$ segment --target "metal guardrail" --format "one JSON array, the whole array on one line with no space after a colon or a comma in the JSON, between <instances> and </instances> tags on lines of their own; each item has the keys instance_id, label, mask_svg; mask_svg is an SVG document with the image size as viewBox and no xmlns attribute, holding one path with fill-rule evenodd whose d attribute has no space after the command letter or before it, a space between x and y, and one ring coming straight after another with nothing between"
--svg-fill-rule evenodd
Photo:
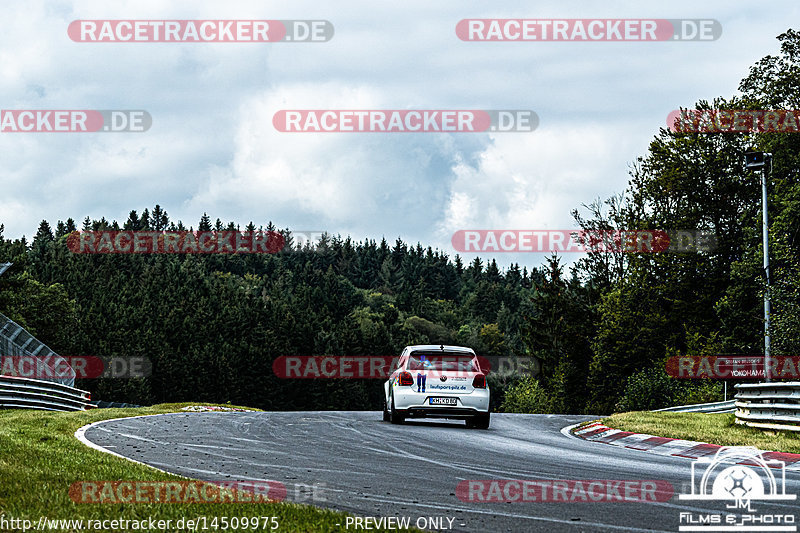
<instances>
[{"instance_id":1,"label":"metal guardrail","mask_svg":"<svg viewBox=\"0 0 800 533\"><path fill-rule=\"evenodd\" d=\"M11 357L18 356L31 357L35 362L35 368L34 375L44 381L51 381L74 387L76 374L65 359L34 337L21 326L4 315L0 313L0 368L4 367L3 363L4 357Z\"/></svg>"},{"instance_id":2,"label":"metal guardrail","mask_svg":"<svg viewBox=\"0 0 800 533\"><path fill-rule=\"evenodd\" d=\"M733 413L736 409L734 400L727 401L699 404L688 405L664 408L655 410L655 411L672 412L686 412L709 413Z\"/></svg>"},{"instance_id":3,"label":"metal guardrail","mask_svg":"<svg viewBox=\"0 0 800 533\"><path fill-rule=\"evenodd\" d=\"M65 385L48 381L16 377L0 376L0 409L9 408L36 409L54 411L79 411L94 408L93 404L89 403L92 395L86 391Z\"/></svg>"},{"instance_id":4,"label":"metal guardrail","mask_svg":"<svg viewBox=\"0 0 800 533\"><path fill-rule=\"evenodd\" d=\"M768 383L736 384L737 393L735 397L736 413L736 423L763 429L800 431L800 382L772 382Z\"/></svg>"}]
</instances>

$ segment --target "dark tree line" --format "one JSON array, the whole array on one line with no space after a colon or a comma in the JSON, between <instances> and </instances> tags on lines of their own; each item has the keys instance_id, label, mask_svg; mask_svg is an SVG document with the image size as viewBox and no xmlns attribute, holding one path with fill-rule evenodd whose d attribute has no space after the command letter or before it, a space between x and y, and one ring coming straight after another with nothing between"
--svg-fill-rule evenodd
<instances>
[{"instance_id":1,"label":"dark tree line","mask_svg":"<svg viewBox=\"0 0 800 533\"><path fill-rule=\"evenodd\" d=\"M77 227L72 219L57 222L55 231L43 220L31 243L0 240L0 255L16 264L0 282L0 295L0 306L62 355L147 356L153 364L153 375L147 379L87 380L79 384L108 399L144 403L197 399L201 401L230 402L277 409L341 408L374 409L380 404L380 380L279 380L272 371L273 360L283 355L397 355L407 343L466 344L486 355L525 354L522 329L533 286L542 275L514 265L502 274L494 261L485 266L478 258L465 267L458 256L451 259L440 251L406 244L400 238L392 244L323 235L313 248L294 246L289 229L281 230L288 242L285 250L276 254L193 255L163 254L73 254L66 246L66 238ZM118 230L158 231L192 229L172 220L158 204L152 210L132 211L123 226L114 221L84 219L83 231ZM47 297L39 296L40 305L32 308L10 298L28 284L34 284L37 290L57 295L50 309L42 309ZM197 226L203 230L240 230L234 222L213 224L205 213ZM277 231L272 222L258 229ZM244 230L256 230L252 222Z\"/></svg>"}]
</instances>

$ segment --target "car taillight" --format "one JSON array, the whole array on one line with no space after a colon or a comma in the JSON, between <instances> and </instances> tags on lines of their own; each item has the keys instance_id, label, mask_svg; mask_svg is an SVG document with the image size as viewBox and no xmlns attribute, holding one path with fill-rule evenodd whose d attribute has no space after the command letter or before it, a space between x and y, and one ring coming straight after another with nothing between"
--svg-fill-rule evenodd
<instances>
[{"instance_id":1,"label":"car taillight","mask_svg":"<svg viewBox=\"0 0 800 533\"><path fill-rule=\"evenodd\" d=\"M401 372L399 378L399 384L402 386L409 386L413 385L414 382L413 377L409 372Z\"/></svg>"},{"instance_id":2,"label":"car taillight","mask_svg":"<svg viewBox=\"0 0 800 533\"><path fill-rule=\"evenodd\" d=\"M486 388L486 379L485 375L481 374L479 374L475 376L473 380L473 384L472 384L474 388Z\"/></svg>"}]
</instances>

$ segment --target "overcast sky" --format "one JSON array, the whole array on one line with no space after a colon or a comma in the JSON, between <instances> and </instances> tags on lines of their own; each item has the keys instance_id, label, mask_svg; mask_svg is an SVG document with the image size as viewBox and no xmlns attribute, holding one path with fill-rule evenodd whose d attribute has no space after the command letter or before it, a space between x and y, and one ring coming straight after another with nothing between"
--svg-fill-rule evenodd
<instances>
[{"instance_id":1,"label":"overcast sky","mask_svg":"<svg viewBox=\"0 0 800 533\"><path fill-rule=\"evenodd\" d=\"M566 229L574 227L569 210L624 190L630 165L646 148L671 110L694 105L696 100L735 95L738 83L755 61L780 49L775 37L800 20L800 3L794 0L768 2L676 1L670 3L563 1L294 2L193 0L184 2L96 1L3 2L0 12L0 91L3 109L145 109L153 118L152 127L145 133L0 133L0 218L7 239L33 235L40 221L106 217L123 222L130 211L161 204L173 219L195 226L204 211L215 218L305 230L325 230L355 237L419 242L455 254L449 239L457 229ZM280 133L272 126L272 116L280 109L532 109L540 119L538 130L526 133ZM324 43L85 43L70 41L66 28L75 19L326 19L336 28L333 39ZM698 18L719 20L724 31L718 41L702 42L465 42L456 37L455 25L464 18ZM543 256L513 257L536 266Z\"/></svg>"}]
</instances>

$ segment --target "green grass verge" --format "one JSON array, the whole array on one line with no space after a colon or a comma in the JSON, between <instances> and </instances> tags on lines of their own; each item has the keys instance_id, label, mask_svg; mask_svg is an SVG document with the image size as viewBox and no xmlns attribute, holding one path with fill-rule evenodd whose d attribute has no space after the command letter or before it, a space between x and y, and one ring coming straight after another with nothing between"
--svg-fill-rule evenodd
<instances>
[{"instance_id":1,"label":"green grass verge","mask_svg":"<svg viewBox=\"0 0 800 533\"><path fill-rule=\"evenodd\" d=\"M789 432L764 431L735 424L735 414L714 414L659 412L628 412L615 414L600 421L605 425L620 430L729 446L754 446L762 450L796 453L800 453L800 435Z\"/></svg>"},{"instance_id":2,"label":"green grass verge","mask_svg":"<svg viewBox=\"0 0 800 533\"><path fill-rule=\"evenodd\" d=\"M82 426L102 420L131 416L180 412L182 407L195 404L183 403L132 409L99 409L82 412L61 413L26 410L0 410L0 522L1 531L20 531L9 525L8 519L27 519L36 524L42 516L50 519L97 520L129 519L134 520L171 520L174 525L180 518L189 519L200 517L277 517L279 528L275 531L323 532L344 530L346 514L295 503L195 503L179 504L137 503L126 504L74 503L69 496L70 485L77 481L179 481L184 479L89 448L74 437L75 431ZM87 529L55 527L49 531L86 531ZM260 527L252 531L272 531L269 526L265 528ZM128 531L132 529L107 529L104 531ZM174 527L167 531L180 531Z\"/></svg>"}]
</instances>

